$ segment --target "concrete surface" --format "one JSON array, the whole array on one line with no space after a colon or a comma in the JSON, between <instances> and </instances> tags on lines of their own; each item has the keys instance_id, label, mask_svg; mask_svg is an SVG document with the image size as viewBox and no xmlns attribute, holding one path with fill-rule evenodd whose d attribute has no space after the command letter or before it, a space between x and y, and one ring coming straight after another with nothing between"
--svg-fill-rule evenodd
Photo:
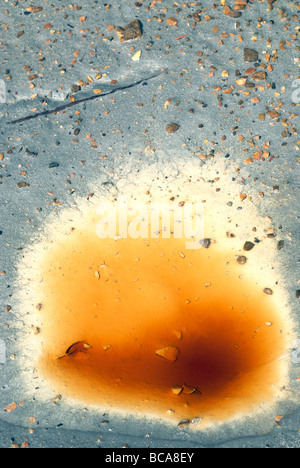
<instances>
[{"instance_id":1,"label":"concrete surface","mask_svg":"<svg viewBox=\"0 0 300 468\"><path fill-rule=\"evenodd\" d=\"M299 447L299 362L296 343L294 347L289 394L279 409L283 419L265 422L261 419L223 428L216 433L195 435L186 429L179 433L161 423L142 421L122 427L122 420L114 417L105 424L88 410L65 407L53 408L52 402L41 405L37 388L31 392L24 386L18 366L23 353L30 356L30 349L22 349L22 336L28 332L24 317L28 312L17 306L16 297L21 286L17 273L18 263L32 238L46 227L48 216L60 207L76 208L76 200L98 189L104 193L147 166L175 181L180 168L191 161L206 170L220 163L240 192L252 197L262 217L270 217L278 236L274 241L284 240L286 246L280 253L282 284L289 298L289 309L299 331L299 282L297 250L299 243L299 134L299 41L299 1L249 1L239 18L228 16L218 1L187 2L167 0L114 2L92 1L78 2L80 8L56 0L20 1L3 1L0 11L0 78L5 92L0 105L0 183L1 199L0 222L0 312L1 322L0 337L5 347L6 362L1 364L0 413L0 446L59 447L165 447ZM115 29L136 19L142 23L142 37L122 43ZM254 62L245 61L245 48L257 50ZM166 133L166 125L175 122L181 127L174 133ZM13 412L4 409L13 402L18 404ZM253 77L252 67L261 73ZM233 8L234 2L225 1Z\"/></svg>"}]
</instances>

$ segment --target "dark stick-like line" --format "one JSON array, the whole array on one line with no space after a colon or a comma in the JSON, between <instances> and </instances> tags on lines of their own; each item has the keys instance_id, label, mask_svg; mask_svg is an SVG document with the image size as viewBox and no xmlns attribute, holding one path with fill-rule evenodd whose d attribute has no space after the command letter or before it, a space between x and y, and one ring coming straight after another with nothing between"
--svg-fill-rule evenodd
<instances>
[{"instance_id":1,"label":"dark stick-like line","mask_svg":"<svg viewBox=\"0 0 300 468\"><path fill-rule=\"evenodd\" d=\"M164 73L163 71L144 79L140 80L129 85L119 87L108 92L103 94L98 95L94 95L83 99L65 104L54 109L38 113L8 122L8 124L15 124L19 123L38 118L39 117L50 115L55 113L59 113L61 111L76 105L110 95L114 94L120 91L132 88L141 84L141 83L149 81Z\"/></svg>"}]
</instances>

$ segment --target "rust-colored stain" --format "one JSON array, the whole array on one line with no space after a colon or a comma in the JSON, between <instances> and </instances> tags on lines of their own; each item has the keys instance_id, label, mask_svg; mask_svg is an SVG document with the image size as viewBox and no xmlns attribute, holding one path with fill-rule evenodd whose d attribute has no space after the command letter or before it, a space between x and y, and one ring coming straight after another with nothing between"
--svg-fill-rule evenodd
<instances>
[{"instance_id":1,"label":"rust-colored stain","mask_svg":"<svg viewBox=\"0 0 300 468\"><path fill-rule=\"evenodd\" d=\"M231 251L225 251L213 243L206 248L186 250L182 239L99 239L92 225L72 230L68 237L50 246L40 265L43 280L38 287L39 314L41 322L42 353L38 366L43 375L49 378L59 393L93 405L123 410L139 415L150 414L179 421L184 419L205 418L210 421L226 420L238 414L248 414L264 402L270 402L278 390L280 379L280 356L287 350L287 337L282 331L284 324L275 295L264 294L265 284L258 284L247 278L248 263L241 265Z\"/></svg>"}]
</instances>

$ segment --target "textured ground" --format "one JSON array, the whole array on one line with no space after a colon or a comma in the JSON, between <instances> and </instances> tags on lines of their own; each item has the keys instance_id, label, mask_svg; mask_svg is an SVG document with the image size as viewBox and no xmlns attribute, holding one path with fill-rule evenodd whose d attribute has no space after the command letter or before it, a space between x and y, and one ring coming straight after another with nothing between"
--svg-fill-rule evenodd
<instances>
[{"instance_id":1,"label":"textured ground","mask_svg":"<svg viewBox=\"0 0 300 468\"><path fill-rule=\"evenodd\" d=\"M17 264L31 237L45 225L48 215L62 207L76 207L76 197L87 197L95 187L114 186L121 180L126 181L143 168L150 167L175 180L181 165L196 160L200 168L221 165L239 189L240 197L237 203L255 203L262 217L272 218L269 242L277 243L284 283L295 322L299 324L299 279L296 249L299 238L298 211L299 183L299 108L300 100L299 1L247 1L244 10L234 10L235 1L226 0L226 7L210 0L187 2L167 0L147 0L106 3L100 0L64 5L58 0L8 1L0 6L0 172L1 209L0 214L0 314L1 320L0 337L5 346L7 362L1 364L0 413L0 446L5 447L17 446L44 447L120 447L126 443L130 447L193 447L210 445L248 447L299 447L299 401L296 386L292 387L289 404L282 407L283 419L274 420L273 429L267 436L247 425L240 432L224 430L215 442L208 437L197 438L186 430L176 434L163 426L145 425L124 434L121 422L102 424L89 415L64 414L62 409L53 416L53 404L42 409L34 397L22 398L22 381L18 382L18 344L23 323L22 314L14 312ZM132 20L139 20L140 31L135 39L122 41L122 29ZM292 376L295 382L300 375L297 349L294 353ZM60 427L67 420L67 428Z\"/></svg>"}]
</instances>

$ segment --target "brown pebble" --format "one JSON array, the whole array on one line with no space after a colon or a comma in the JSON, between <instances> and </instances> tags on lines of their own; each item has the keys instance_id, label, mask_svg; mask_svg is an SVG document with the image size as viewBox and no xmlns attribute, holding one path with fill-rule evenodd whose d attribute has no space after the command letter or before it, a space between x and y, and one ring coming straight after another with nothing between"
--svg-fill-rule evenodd
<instances>
[{"instance_id":1,"label":"brown pebble","mask_svg":"<svg viewBox=\"0 0 300 468\"><path fill-rule=\"evenodd\" d=\"M224 10L224 14L233 18L237 18L241 17L241 13L237 11L233 10L227 5L225 5Z\"/></svg>"},{"instance_id":2,"label":"brown pebble","mask_svg":"<svg viewBox=\"0 0 300 468\"><path fill-rule=\"evenodd\" d=\"M259 81L266 80L267 76L267 74L263 71L258 71L254 73L253 73L252 77L251 77L253 81Z\"/></svg>"},{"instance_id":3,"label":"brown pebble","mask_svg":"<svg viewBox=\"0 0 300 468\"><path fill-rule=\"evenodd\" d=\"M186 419L187 420L184 420L180 421L177 427L179 428L177 429L181 429L190 425L191 421Z\"/></svg>"},{"instance_id":4,"label":"brown pebble","mask_svg":"<svg viewBox=\"0 0 300 468\"><path fill-rule=\"evenodd\" d=\"M174 133L181 127L178 124L174 123L170 124L169 123L166 127L166 131L169 133Z\"/></svg>"},{"instance_id":5,"label":"brown pebble","mask_svg":"<svg viewBox=\"0 0 300 468\"><path fill-rule=\"evenodd\" d=\"M198 11L194 13L193 14L193 18L195 22L201 22L201 10Z\"/></svg>"},{"instance_id":6,"label":"brown pebble","mask_svg":"<svg viewBox=\"0 0 300 468\"><path fill-rule=\"evenodd\" d=\"M244 60L248 62L256 62L258 59L258 53L257 51L253 49L245 48L244 51Z\"/></svg>"},{"instance_id":7,"label":"brown pebble","mask_svg":"<svg viewBox=\"0 0 300 468\"><path fill-rule=\"evenodd\" d=\"M29 187L29 184L25 182L18 182L17 186L19 187L17 188L22 188Z\"/></svg>"},{"instance_id":8,"label":"brown pebble","mask_svg":"<svg viewBox=\"0 0 300 468\"><path fill-rule=\"evenodd\" d=\"M244 256L238 256L237 258L237 262L242 265L246 264L247 262L247 258Z\"/></svg>"},{"instance_id":9,"label":"brown pebble","mask_svg":"<svg viewBox=\"0 0 300 468\"><path fill-rule=\"evenodd\" d=\"M274 119L280 117L281 114L275 111L269 111L268 114L271 119Z\"/></svg>"},{"instance_id":10,"label":"brown pebble","mask_svg":"<svg viewBox=\"0 0 300 468\"><path fill-rule=\"evenodd\" d=\"M254 248L255 244L249 241L247 241L244 245L243 249L246 251L250 251Z\"/></svg>"},{"instance_id":11,"label":"brown pebble","mask_svg":"<svg viewBox=\"0 0 300 468\"><path fill-rule=\"evenodd\" d=\"M178 359L180 352L178 348L174 346L170 345L160 349L156 350L155 354L167 360L167 361L174 362Z\"/></svg>"},{"instance_id":12,"label":"brown pebble","mask_svg":"<svg viewBox=\"0 0 300 468\"><path fill-rule=\"evenodd\" d=\"M177 396L181 394L183 390L183 387L178 385L174 385L173 387L172 385L172 390L173 394Z\"/></svg>"},{"instance_id":13,"label":"brown pebble","mask_svg":"<svg viewBox=\"0 0 300 468\"><path fill-rule=\"evenodd\" d=\"M33 13L37 13L43 11L43 7L35 6L31 6L33 7L29 7L28 6L27 11L29 11Z\"/></svg>"},{"instance_id":14,"label":"brown pebble","mask_svg":"<svg viewBox=\"0 0 300 468\"><path fill-rule=\"evenodd\" d=\"M279 251L283 249L284 247L284 242L285 241L282 240L278 241L277 248L278 251L279 249Z\"/></svg>"},{"instance_id":15,"label":"brown pebble","mask_svg":"<svg viewBox=\"0 0 300 468\"><path fill-rule=\"evenodd\" d=\"M268 288L265 288L264 291L265 294L269 295L273 295L273 293L272 289Z\"/></svg>"},{"instance_id":16,"label":"brown pebble","mask_svg":"<svg viewBox=\"0 0 300 468\"><path fill-rule=\"evenodd\" d=\"M200 240L200 244L207 249L210 247L211 243L211 239L207 238Z\"/></svg>"},{"instance_id":17,"label":"brown pebble","mask_svg":"<svg viewBox=\"0 0 300 468\"><path fill-rule=\"evenodd\" d=\"M178 20L176 18L172 17L168 18L167 17L166 23L171 26L174 26L178 24Z\"/></svg>"},{"instance_id":18,"label":"brown pebble","mask_svg":"<svg viewBox=\"0 0 300 468\"><path fill-rule=\"evenodd\" d=\"M136 20L132 21L127 25L123 28L121 27L117 27L116 29L116 33L117 33L119 37L121 42L129 41L130 40L137 39L142 36L142 25L140 21L139 20Z\"/></svg>"},{"instance_id":19,"label":"brown pebble","mask_svg":"<svg viewBox=\"0 0 300 468\"><path fill-rule=\"evenodd\" d=\"M80 91L81 89L82 88L78 85L72 85L71 87L72 93L76 93Z\"/></svg>"}]
</instances>

